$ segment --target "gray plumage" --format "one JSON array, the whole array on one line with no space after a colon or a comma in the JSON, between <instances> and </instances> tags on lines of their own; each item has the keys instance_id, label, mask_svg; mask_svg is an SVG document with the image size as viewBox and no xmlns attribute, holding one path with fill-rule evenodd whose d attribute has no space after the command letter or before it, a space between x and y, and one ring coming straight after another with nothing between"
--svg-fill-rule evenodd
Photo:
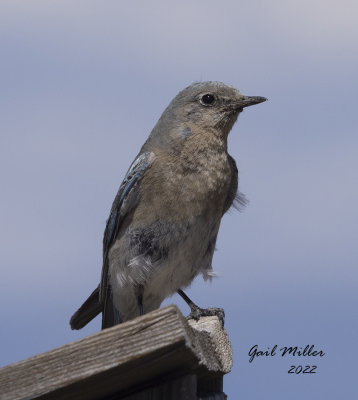
<instances>
[{"instance_id":1,"label":"gray plumage","mask_svg":"<svg viewBox=\"0 0 358 400\"><path fill-rule=\"evenodd\" d=\"M172 101L162 115L126 174L113 203L103 238L103 263L101 283L71 319L71 329L80 329L100 312L104 313L101 327L105 328L158 308L166 297L189 285L199 273L206 279L212 276L212 260L217 236L222 216L231 207L238 192L238 174L235 160L227 153L227 136L243 108L266 100L265 98L244 96L236 89L219 82L204 82L194 84L181 91Z\"/></svg>"}]
</instances>

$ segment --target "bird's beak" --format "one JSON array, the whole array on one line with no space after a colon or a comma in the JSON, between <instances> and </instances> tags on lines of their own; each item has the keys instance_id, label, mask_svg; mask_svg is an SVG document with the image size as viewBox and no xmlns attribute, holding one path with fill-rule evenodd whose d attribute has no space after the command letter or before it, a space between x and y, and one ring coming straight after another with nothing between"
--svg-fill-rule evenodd
<instances>
[{"instance_id":1,"label":"bird's beak","mask_svg":"<svg viewBox=\"0 0 358 400\"><path fill-rule=\"evenodd\" d=\"M254 96L243 96L236 101L236 105L238 108L242 108L258 104L266 101L268 99L264 97Z\"/></svg>"}]
</instances>

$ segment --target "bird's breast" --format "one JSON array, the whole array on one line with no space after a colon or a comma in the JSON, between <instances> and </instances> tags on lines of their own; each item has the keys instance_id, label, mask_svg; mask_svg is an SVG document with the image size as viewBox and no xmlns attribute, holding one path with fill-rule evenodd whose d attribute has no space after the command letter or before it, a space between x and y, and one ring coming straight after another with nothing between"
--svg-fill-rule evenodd
<instances>
[{"instance_id":1,"label":"bird's breast","mask_svg":"<svg viewBox=\"0 0 358 400\"><path fill-rule=\"evenodd\" d=\"M156 157L149 174L143 179L142 194L143 205L147 205L161 214L168 212L172 215L186 215L190 216L217 213L221 216L225 200L227 196L231 180L231 169L229 164L227 152L223 149L207 145L199 147L184 148L180 155L175 156L166 154Z\"/></svg>"}]
</instances>

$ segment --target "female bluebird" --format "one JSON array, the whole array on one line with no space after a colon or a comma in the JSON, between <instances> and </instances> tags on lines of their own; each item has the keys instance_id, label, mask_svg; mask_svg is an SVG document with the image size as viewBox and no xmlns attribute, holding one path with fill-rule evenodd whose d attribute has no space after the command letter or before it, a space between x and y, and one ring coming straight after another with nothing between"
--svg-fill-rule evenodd
<instances>
[{"instance_id":1,"label":"female bluebird","mask_svg":"<svg viewBox=\"0 0 358 400\"><path fill-rule=\"evenodd\" d=\"M266 98L244 96L237 89L219 82L194 83L180 92L172 101L163 113L129 169L114 200L104 233L103 246L103 264L100 284L70 320L72 329L80 329L102 311L102 328L106 328L159 308L165 298L177 292L188 302L194 318L214 313L221 309L201 309L192 302L181 289L187 287L200 272L206 279L213 275L211 265L221 218L236 200L241 201L238 195L238 173L235 161L227 152L227 137L243 108L263 102Z\"/></svg>"}]
</instances>

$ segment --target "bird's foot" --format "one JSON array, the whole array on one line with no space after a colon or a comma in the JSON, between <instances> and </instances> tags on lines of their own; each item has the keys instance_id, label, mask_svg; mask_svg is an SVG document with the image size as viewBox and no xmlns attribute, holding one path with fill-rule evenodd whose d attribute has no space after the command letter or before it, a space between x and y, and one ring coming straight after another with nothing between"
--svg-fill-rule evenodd
<instances>
[{"instance_id":1,"label":"bird's foot","mask_svg":"<svg viewBox=\"0 0 358 400\"><path fill-rule=\"evenodd\" d=\"M206 308L204 309L194 305L191 306L191 311L187 319L193 319L197 321L202 317L213 316L219 317L218 318L221 323L222 327L224 326L225 314L224 309L215 307L216 308Z\"/></svg>"}]
</instances>

